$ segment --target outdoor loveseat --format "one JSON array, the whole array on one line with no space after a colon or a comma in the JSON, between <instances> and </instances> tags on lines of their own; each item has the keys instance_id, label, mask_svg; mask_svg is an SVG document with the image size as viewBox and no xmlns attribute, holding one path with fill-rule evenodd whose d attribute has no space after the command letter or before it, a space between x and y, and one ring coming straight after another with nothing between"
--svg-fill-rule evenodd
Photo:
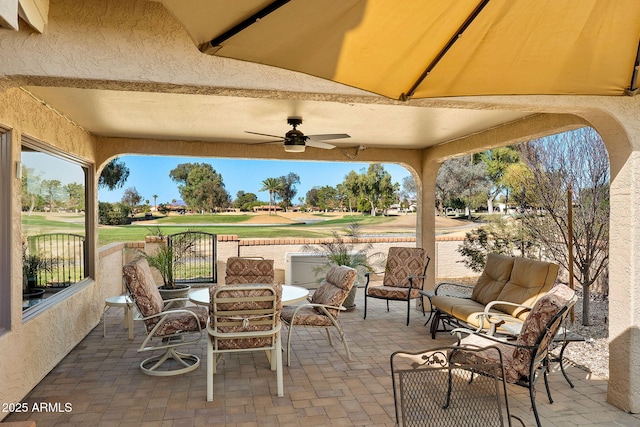
<instances>
[{"instance_id":1,"label":"outdoor loveseat","mask_svg":"<svg viewBox=\"0 0 640 427\"><path fill-rule=\"evenodd\" d=\"M538 299L553 288L558 274L558 264L518 257L513 257L489 253L485 267L475 286L446 282L438 283L433 294L428 295L433 313L433 319L431 325L431 334L434 339L437 332L446 330L447 324L455 326L463 325L476 329L486 329L492 334L497 331L516 336L523 322Z\"/></svg>"}]
</instances>

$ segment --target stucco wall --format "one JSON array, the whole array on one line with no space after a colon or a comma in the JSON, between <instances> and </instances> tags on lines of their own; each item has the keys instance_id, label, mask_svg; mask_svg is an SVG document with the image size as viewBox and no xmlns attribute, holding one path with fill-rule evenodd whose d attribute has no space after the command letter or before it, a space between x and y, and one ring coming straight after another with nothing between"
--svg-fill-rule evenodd
<instances>
[{"instance_id":1,"label":"stucco wall","mask_svg":"<svg viewBox=\"0 0 640 427\"><path fill-rule=\"evenodd\" d=\"M104 302L102 289L91 279L73 287L73 295L58 302L26 322L22 321L21 210L20 180L12 179L11 210L12 236L3 236L1 251L9 250L11 254L10 294L11 298L11 328L0 337L0 402L18 402L98 323ZM90 135L55 112L38 102L26 92L18 88L10 88L0 92L0 124L11 129L11 165L20 160L20 147L22 135L29 136L91 162L94 154L94 140ZM0 420L8 414L0 412Z\"/></svg>"}]
</instances>

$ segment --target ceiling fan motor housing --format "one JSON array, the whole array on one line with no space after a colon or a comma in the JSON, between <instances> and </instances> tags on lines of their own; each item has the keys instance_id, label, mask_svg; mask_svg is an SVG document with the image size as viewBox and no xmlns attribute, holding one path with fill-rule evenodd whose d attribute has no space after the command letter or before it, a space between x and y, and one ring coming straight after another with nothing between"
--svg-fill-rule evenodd
<instances>
[{"instance_id":1,"label":"ceiling fan motor housing","mask_svg":"<svg viewBox=\"0 0 640 427\"><path fill-rule=\"evenodd\" d=\"M284 142L285 150L291 152L303 152L305 149L305 143L308 138L300 131L294 129L287 132L285 136Z\"/></svg>"}]
</instances>

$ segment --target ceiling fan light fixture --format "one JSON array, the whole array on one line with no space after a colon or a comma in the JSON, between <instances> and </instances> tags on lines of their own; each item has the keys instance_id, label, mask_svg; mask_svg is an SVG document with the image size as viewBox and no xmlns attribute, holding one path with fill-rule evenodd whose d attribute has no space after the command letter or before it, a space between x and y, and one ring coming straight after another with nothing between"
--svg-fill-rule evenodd
<instances>
[{"instance_id":1,"label":"ceiling fan light fixture","mask_svg":"<svg viewBox=\"0 0 640 427\"><path fill-rule=\"evenodd\" d=\"M285 144L284 147L285 152L294 153L298 153L305 152L305 145L289 144Z\"/></svg>"}]
</instances>

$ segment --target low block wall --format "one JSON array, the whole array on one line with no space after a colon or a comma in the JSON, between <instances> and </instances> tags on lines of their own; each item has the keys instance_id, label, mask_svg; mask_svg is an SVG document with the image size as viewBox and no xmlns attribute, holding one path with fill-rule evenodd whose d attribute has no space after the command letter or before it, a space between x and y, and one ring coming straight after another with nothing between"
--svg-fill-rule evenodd
<instances>
[{"instance_id":1,"label":"low block wall","mask_svg":"<svg viewBox=\"0 0 640 427\"><path fill-rule=\"evenodd\" d=\"M285 254L289 252L303 252L305 245L312 245L333 240L331 239L302 239L288 238L260 239L241 239L236 235L218 235L217 249L218 267L218 282L223 282L226 261L229 257L240 256L249 257L258 256L274 260L276 281L284 283ZM443 236L436 238L436 252L431 261L435 268L435 278L450 278L475 276L479 275L463 265L461 255L456 251L463 239ZM373 245L372 253L379 252L386 255L389 248L394 246L409 247L416 247L416 237L360 237L353 247L358 250L369 244ZM153 253L158 243L156 237L150 236L145 239L144 250L148 253Z\"/></svg>"}]
</instances>

